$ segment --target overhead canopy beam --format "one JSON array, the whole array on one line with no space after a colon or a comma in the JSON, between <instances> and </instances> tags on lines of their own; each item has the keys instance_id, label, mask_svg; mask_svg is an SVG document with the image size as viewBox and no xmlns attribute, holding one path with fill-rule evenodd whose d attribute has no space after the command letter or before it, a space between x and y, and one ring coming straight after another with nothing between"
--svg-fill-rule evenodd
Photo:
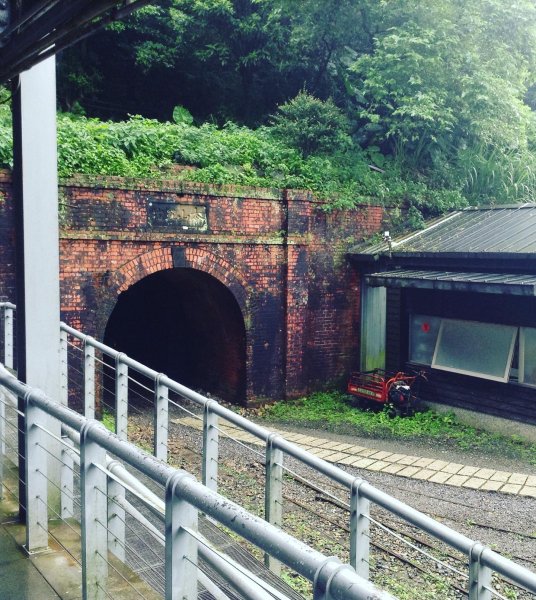
<instances>
[{"instance_id":1,"label":"overhead canopy beam","mask_svg":"<svg viewBox=\"0 0 536 600\"><path fill-rule=\"evenodd\" d=\"M66 2L62 0L11 0L10 9L2 14L10 19L8 25L0 30L0 83L4 83L30 67L88 36L105 25L128 15L133 11L150 2L150 0L70 0Z\"/></svg>"}]
</instances>

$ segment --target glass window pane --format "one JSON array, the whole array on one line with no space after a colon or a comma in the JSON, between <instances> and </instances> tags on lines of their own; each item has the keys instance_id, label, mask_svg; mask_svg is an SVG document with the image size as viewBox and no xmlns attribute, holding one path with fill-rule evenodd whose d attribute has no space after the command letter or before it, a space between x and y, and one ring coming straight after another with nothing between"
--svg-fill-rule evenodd
<instances>
[{"instance_id":1,"label":"glass window pane","mask_svg":"<svg viewBox=\"0 0 536 600\"><path fill-rule=\"evenodd\" d=\"M429 316L425 315L410 315L410 349L409 358L411 362L427 365L431 365L441 321L440 317Z\"/></svg>"},{"instance_id":2,"label":"glass window pane","mask_svg":"<svg viewBox=\"0 0 536 600\"><path fill-rule=\"evenodd\" d=\"M475 322L450 320L444 319L441 324L436 351L431 365L435 368L488 378L501 381L506 381L510 367L517 328L509 326Z\"/></svg>"},{"instance_id":3,"label":"glass window pane","mask_svg":"<svg viewBox=\"0 0 536 600\"><path fill-rule=\"evenodd\" d=\"M522 382L529 384L536 385L536 329L532 328L521 328L521 344L523 359L523 369Z\"/></svg>"}]
</instances>

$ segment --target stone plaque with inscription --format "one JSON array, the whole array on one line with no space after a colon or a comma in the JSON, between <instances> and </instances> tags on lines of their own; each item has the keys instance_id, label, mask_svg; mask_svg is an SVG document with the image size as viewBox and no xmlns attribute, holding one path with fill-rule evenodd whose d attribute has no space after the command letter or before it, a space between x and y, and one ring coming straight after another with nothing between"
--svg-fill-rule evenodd
<instances>
[{"instance_id":1,"label":"stone plaque with inscription","mask_svg":"<svg viewBox=\"0 0 536 600\"><path fill-rule=\"evenodd\" d=\"M185 231L189 231L204 232L208 230L207 210L205 206L148 200L148 215L149 225L156 227L169 227L175 229L181 229Z\"/></svg>"}]
</instances>

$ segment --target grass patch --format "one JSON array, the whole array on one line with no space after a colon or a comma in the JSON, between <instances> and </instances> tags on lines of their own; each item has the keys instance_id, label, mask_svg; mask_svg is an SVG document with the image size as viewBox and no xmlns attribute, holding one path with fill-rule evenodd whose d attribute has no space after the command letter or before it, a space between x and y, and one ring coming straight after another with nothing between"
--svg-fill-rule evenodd
<instances>
[{"instance_id":1,"label":"grass patch","mask_svg":"<svg viewBox=\"0 0 536 600\"><path fill-rule=\"evenodd\" d=\"M115 416L108 410L103 408L101 422L106 428L107 429L112 432L115 432Z\"/></svg>"},{"instance_id":2,"label":"grass patch","mask_svg":"<svg viewBox=\"0 0 536 600\"><path fill-rule=\"evenodd\" d=\"M319 392L297 400L280 402L267 406L261 411L260 416L267 420L325 429L340 433L387 439L418 439L438 442L468 451L475 450L497 453L514 458L518 458L536 465L536 445L526 442L518 437L511 437L492 433L460 423L452 413L439 414L431 410L421 411L410 417L390 417L387 411L362 410L352 405L348 395L338 392Z\"/></svg>"}]
</instances>

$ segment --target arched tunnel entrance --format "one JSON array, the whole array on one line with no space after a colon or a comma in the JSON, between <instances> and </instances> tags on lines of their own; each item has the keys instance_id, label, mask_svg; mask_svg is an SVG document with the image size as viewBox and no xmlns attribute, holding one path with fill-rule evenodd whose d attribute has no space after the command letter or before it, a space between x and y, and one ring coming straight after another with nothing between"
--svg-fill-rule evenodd
<instances>
[{"instance_id":1,"label":"arched tunnel entrance","mask_svg":"<svg viewBox=\"0 0 536 600\"><path fill-rule=\"evenodd\" d=\"M160 372L195 390L200 390L227 401L243 404L246 398L246 338L244 320L238 303L228 288L214 277L202 271L189 268L175 268L158 272L142 279L120 295L106 327L104 339L105 343Z\"/></svg>"}]
</instances>

